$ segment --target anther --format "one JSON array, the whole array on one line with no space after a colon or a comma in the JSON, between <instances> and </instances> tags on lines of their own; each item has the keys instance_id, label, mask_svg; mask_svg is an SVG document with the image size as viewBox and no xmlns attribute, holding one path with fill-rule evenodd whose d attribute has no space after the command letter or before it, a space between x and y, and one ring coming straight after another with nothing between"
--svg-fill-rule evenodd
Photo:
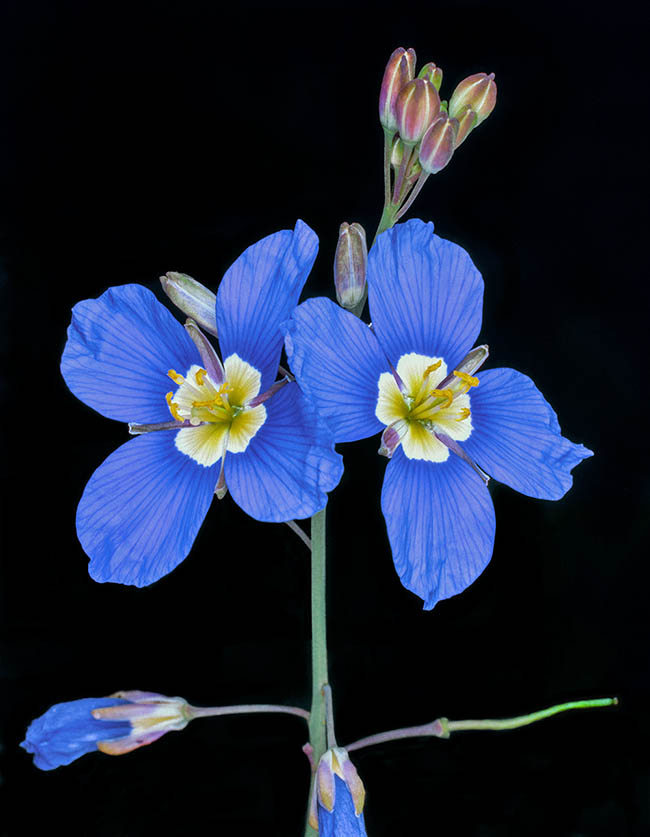
<instances>
[{"instance_id":1,"label":"anther","mask_svg":"<svg viewBox=\"0 0 650 837\"><path fill-rule=\"evenodd\" d=\"M199 387L203 386L204 382L204 378L207 373L206 369L199 368L195 374L195 379L196 383Z\"/></svg>"},{"instance_id":2,"label":"anther","mask_svg":"<svg viewBox=\"0 0 650 837\"><path fill-rule=\"evenodd\" d=\"M445 399L447 402L441 405L441 409L445 409L449 407L452 403L454 395L451 389L434 389L431 391L431 395L436 397Z\"/></svg>"},{"instance_id":3,"label":"anther","mask_svg":"<svg viewBox=\"0 0 650 837\"><path fill-rule=\"evenodd\" d=\"M461 408L460 412L460 416L455 420L457 421L461 421L469 417L470 415L470 409L468 408Z\"/></svg>"},{"instance_id":4,"label":"anther","mask_svg":"<svg viewBox=\"0 0 650 837\"><path fill-rule=\"evenodd\" d=\"M453 371L453 375L461 380L467 387L466 392L471 388L479 385L479 379L468 374L464 372Z\"/></svg>"},{"instance_id":5,"label":"anther","mask_svg":"<svg viewBox=\"0 0 650 837\"><path fill-rule=\"evenodd\" d=\"M181 422L183 421L183 417L179 413L177 405L172 401L173 396L173 392L168 392L165 397L168 407L174 419Z\"/></svg>"},{"instance_id":6,"label":"anther","mask_svg":"<svg viewBox=\"0 0 650 837\"><path fill-rule=\"evenodd\" d=\"M184 377L178 373L174 369L170 369L167 373L168 377L170 377L178 386L182 385L185 381Z\"/></svg>"},{"instance_id":7,"label":"anther","mask_svg":"<svg viewBox=\"0 0 650 837\"><path fill-rule=\"evenodd\" d=\"M434 363L430 365L425 369L424 374L424 378L428 377L432 372L440 368L442 362L443 361L439 360Z\"/></svg>"}]
</instances>

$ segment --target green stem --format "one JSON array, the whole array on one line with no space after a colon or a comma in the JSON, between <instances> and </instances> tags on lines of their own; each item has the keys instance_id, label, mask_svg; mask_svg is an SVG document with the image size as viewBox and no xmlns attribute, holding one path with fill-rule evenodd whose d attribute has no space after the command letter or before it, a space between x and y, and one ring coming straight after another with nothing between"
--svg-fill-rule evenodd
<instances>
[{"instance_id":1,"label":"green stem","mask_svg":"<svg viewBox=\"0 0 650 837\"><path fill-rule=\"evenodd\" d=\"M349 744L345 745L345 749L349 752L365 747L384 743L405 738L430 736L444 739L449 738L451 732L474 730L507 730L521 727L569 710L605 707L618 705L618 698L610 698L579 700L556 705L530 714L506 719L495 719L451 721L446 718L439 718L428 724L392 730L372 735Z\"/></svg>"},{"instance_id":2,"label":"green stem","mask_svg":"<svg viewBox=\"0 0 650 837\"><path fill-rule=\"evenodd\" d=\"M321 757L327 751L327 722L325 688L328 683L327 648L326 627L326 564L325 531L326 514L324 509L312 516L311 523L311 612L312 634L312 699L309 724L309 734L312 750L312 779L309 799L313 789L314 771ZM311 837L318 833L306 822L305 837Z\"/></svg>"}]
</instances>

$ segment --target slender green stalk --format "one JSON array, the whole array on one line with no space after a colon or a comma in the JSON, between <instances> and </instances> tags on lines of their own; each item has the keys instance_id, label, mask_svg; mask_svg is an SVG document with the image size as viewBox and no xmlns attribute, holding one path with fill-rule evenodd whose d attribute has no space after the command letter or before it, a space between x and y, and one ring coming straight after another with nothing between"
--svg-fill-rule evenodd
<instances>
[{"instance_id":1,"label":"slender green stalk","mask_svg":"<svg viewBox=\"0 0 650 837\"><path fill-rule=\"evenodd\" d=\"M326 563L325 530L326 514L324 509L311 518L311 612L312 634L312 699L309 724L309 734L312 751L312 780L310 790L310 800L313 788L314 772L320 758L327 751L327 721L325 688L328 684L327 646L326 629ZM306 822L305 837L311 837L318 833Z\"/></svg>"},{"instance_id":2,"label":"slender green stalk","mask_svg":"<svg viewBox=\"0 0 650 837\"><path fill-rule=\"evenodd\" d=\"M594 708L618 705L618 698L608 698L574 701L556 705L530 714L506 719L492 719L451 721L446 718L440 718L428 724L393 730L373 735L346 745L345 749L349 752L365 747L405 738L418 737L427 737L449 738L450 733L459 731L478 730L506 730L518 728L544 719L565 711L576 709Z\"/></svg>"},{"instance_id":3,"label":"slender green stalk","mask_svg":"<svg viewBox=\"0 0 650 837\"><path fill-rule=\"evenodd\" d=\"M450 721L446 722L449 732L465 730L506 730L521 727L538 721L568 710L611 706L618 704L618 698L605 698L599 699L574 701L556 705L530 714L506 719L497 719Z\"/></svg>"}]
</instances>

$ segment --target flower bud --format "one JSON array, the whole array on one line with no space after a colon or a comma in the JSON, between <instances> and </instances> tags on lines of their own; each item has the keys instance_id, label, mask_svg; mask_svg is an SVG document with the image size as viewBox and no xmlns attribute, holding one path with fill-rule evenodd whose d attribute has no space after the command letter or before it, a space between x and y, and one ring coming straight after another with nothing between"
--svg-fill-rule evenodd
<instances>
[{"instance_id":1,"label":"flower bud","mask_svg":"<svg viewBox=\"0 0 650 837\"><path fill-rule=\"evenodd\" d=\"M423 66L418 74L418 78L422 78L431 82L437 91L439 91L442 83L443 72L441 68L436 66L432 61Z\"/></svg>"},{"instance_id":2,"label":"flower bud","mask_svg":"<svg viewBox=\"0 0 650 837\"><path fill-rule=\"evenodd\" d=\"M380 121L385 130L392 132L397 131L397 124L395 114L395 103L400 90L413 78L416 58L414 49L406 50L400 46L391 55L385 70L380 90L379 105L379 113Z\"/></svg>"},{"instance_id":3,"label":"flower bud","mask_svg":"<svg viewBox=\"0 0 650 837\"><path fill-rule=\"evenodd\" d=\"M417 144L440 110L440 101L437 91L431 82L423 79L414 79L402 88L397 98L395 108L397 120L397 125L400 136L405 145L410 146Z\"/></svg>"},{"instance_id":4,"label":"flower bud","mask_svg":"<svg viewBox=\"0 0 650 837\"><path fill-rule=\"evenodd\" d=\"M442 170L449 162L453 153L459 125L457 120L450 117L444 113L440 113L423 136L421 143L418 150L419 160L423 170L430 174L434 174Z\"/></svg>"},{"instance_id":5,"label":"flower bud","mask_svg":"<svg viewBox=\"0 0 650 837\"><path fill-rule=\"evenodd\" d=\"M458 116L458 130L455 142L456 149L461 144L471 131L477 124L477 120L476 113L469 107Z\"/></svg>"},{"instance_id":6,"label":"flower bud","mask_svg":"<svg viewBox=\"0 0 650 837\"><path fill-rule=\"evenodd\" d=\"M153 742L167 731L181 729L187 724L190 717L187 710L188 704L181 698L169 698L153 693L128 691L116 693L106 698L87 698L56 704L31 723L21 746L34 756L34 765L43 770L50 770L70 763L81 756L97 749L110 754L121 754Z\"/></svg>"},{"instance_id":7,"label":"flower bud","mask_svg":"<svg viewBox=\"0 0 650 837\"><path fill-rule=\"evenodd\" d=\"M173 303L185 314L196 322L201 328L217 337L216 312L216 296L203 285L188 275L176 272L167 272L160 280L164 291Z\"/></svg>"},{"instance_id":8,"label":"flower bud","mask_svg":"<svg viewBox=\"0 0 650 837\"><path fill-rule=\"evenodd\" d=\"M340 227L334 262L334 278L337 300L342 307L350 310L355 308L364 297L366 281L367 251L366 235L363 227L357 223L349 224L343 223Z\"/></svg>"},{"instance_id":9,"label":"flower bud","mask_svg":"<svg viewBox=\"0 0 650 837\"><path fill-rule=\"evenodd\" d=\"M356 770L344 748L335 747L327 751L321 758L318 765L311 802L309 821L310 825L324 835L350 835L350 837L366 837L365 823L362 811L365 799L365 790Z\"/></svg>"},{"instance_id":10,"label":"flower bud","mask_svg":"<svg viewBox=\"0 0 650 837\"><path fill-rule=\"evenodd\" d=\"M497 89L493 74L477 73L461 81L454 91L449 103L449 113L451 117L460 118L466 108L470 108L476 115L476 125L480 124L490 115L496 104Z\"/></svg>"}]
</instances>

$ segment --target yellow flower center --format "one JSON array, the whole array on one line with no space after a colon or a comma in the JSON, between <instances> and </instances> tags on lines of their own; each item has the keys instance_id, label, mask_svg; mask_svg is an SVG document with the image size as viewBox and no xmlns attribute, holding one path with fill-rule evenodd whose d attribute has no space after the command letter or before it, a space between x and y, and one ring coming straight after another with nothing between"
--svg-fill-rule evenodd
<instances>
[{"instance_id":1,"label":"yellow flower center","mask_svg":"<svg viewBox=\"0 0 650 837\"><path fill-rule=\"evenodd\" d=\"M378 399L375 413L378 419L387 426L391 426L398 434L404 453L408 458L439 462L445 461L449 455L449 449L436 437L436 433L444 434L455 441L463 441L470 437L472 429L469 390L480 383L477 378L462 372L455 372L449 381L446 363L440 358L410 353L401 356L396 367L397 375L404 387L400 389L393 373L383 373L378 380ZM445 381L443 388L437 386Z\"/></svg>"},{"instance_id":2,"label":"yellow flower center","mask_svg":"<svg viewBox=\"0 0 650 837\"><path fill-rule=\"evenodd\" d=\"M179 421L189 421L192 426L180 429L175 438L176 447L201 465L208 467L215 464L226 452L237 453L243 452L266 420L266 409L263 404L250 407L250 402L259 394L261 383L261 373L234 353L224 360L225 380L217 385L210 377L206 370L194 364L184 376L170 369L168 375L178 386L176 392L167 393L166 400L173 418Z\"/></svg>"}]
</instances>

